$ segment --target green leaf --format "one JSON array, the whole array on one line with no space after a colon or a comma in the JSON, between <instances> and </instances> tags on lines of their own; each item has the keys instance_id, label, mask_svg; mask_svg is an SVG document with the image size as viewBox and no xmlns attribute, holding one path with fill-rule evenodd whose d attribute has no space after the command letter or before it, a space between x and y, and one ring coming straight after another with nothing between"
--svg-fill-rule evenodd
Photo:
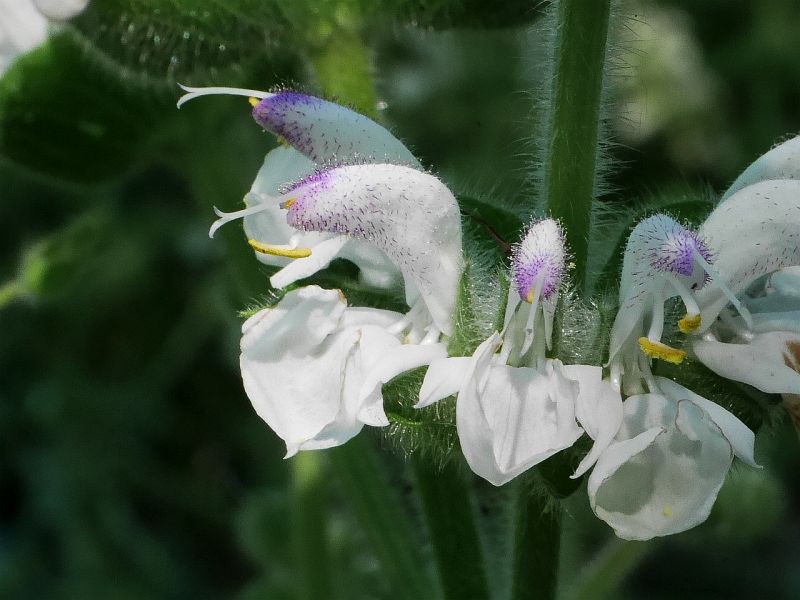
<instances>
[{"instance_id":1,"label":"green leaf","mask_svg":"<svg viewBox=\"0 0 800 600\"><path fill-rule=\"evenodd\" d=\"M165 116L173 112L169 98L163 94L137 92L90 56L67 33L52 38L45 45L23 57L0 80L0 155L48 176L76 182L93 182L108 179L127 169L135 159L143 143L151 136Z\"/></svg>"}]
</instances>

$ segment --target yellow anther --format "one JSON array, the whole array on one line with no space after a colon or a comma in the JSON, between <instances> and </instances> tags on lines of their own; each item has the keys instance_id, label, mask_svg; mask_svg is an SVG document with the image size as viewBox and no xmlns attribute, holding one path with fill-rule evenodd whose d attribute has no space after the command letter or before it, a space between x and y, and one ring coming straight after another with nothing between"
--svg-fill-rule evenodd
<instances>
[{"instance_id":1,"label":"yellow anther","mask_svg":"<svg viewBox=\"0 0 800 600\"><path fill-rule=\"evenodd\" d=\"M292 206L297 202L297 198L290 198L280 204L280 208L284 209L288 209Z\"/></svg>"},{"instance_id":2,"label":"yellow anther","mask_svg":"<svg viewBox=\"0 0 800 600\"><path fill-rule=\"evenodd\" d=\"M681 363L686 356L686 352L682 350L676 349L659 342L655 342L645 337L640 337L638 341L641 349L647 356L665 361L677 365Z\"/></svg>"},{"instance_id":3,"label":"yellow anther","mask_svg":"<svg viewBox=\"0 0 800 600\"><path fill-rule=\"evenodd\" d=\"M666 517L671 517L673 516L673 512L670 506L665 504L663 508L663 515Z\"/></svg>"},{"instance_id":4,"label":"yellow anther","mask_svg":"<svg viewBox=\"0 0 800 600\"><path fill-rule=\"evenodd\" d=\"M282 246L264 244L252 239L247 242L255 251L264 254L289 258L304 258L312 255L310 248L295 248L293 249Z\"/></svg>"},{"instance_id":5,"label":"yellow anther","mask_svg":"<svg viewBox=\"0 0 800 600\"><path fill-rule=\"evenodd\" d=\"M531 288L527 295L526 300L527 302L532 304L534 299L535 292L534 288Z\"/></svg>"},{"instance_id":6,"label":"yellow anther","mask_svg":"<svg viewBox=\"0 0 800 600\"><path fill-rule=\"evenodd\" d=\"M260 100L258 98L254 97L250 97L248 100L249 104L254 107L255 107L259 104Z\"/></svg>"},{"instance_id":7,"label":"yellow anther","mask_svg":"<svg viewBox=\"0 0 800 600\"><path fill-rule=\"evenodd\" d=\"M288 141L284 136L280 135L276 135L276 140L278 144L284 147L291 147L290 143Z\"/></svg>"},{"instance_id":8,"label":"yellow anther","mask_svg":"<svg viewBox=\"0 0 800 600\"><path fill-rule=\"evenodd\" d=\"M693 333L697 331L701 324L701 314L692 315L686 314L683 318L679 320L678 325L679 329L682 333L687 334Z\"/></svg>"}]
</instances>

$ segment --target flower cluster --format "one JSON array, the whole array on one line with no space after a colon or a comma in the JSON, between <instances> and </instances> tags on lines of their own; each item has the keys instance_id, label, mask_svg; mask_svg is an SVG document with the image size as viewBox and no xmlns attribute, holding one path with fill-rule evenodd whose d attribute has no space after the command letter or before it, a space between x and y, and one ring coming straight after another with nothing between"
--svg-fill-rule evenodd
<instances>
[{"instance_id":1,"label":"flower cluster","mask_svg":"<svg viewBox=\"0 0 800 600\"><path fill-rule=\"evenodd\" d=\"M697 231L661 213L636 224L626 246L619 289L619 309L611 331L606 365L563 364L555 348L560 294L568 287L569 253L560 223L548 218L533 220L512 252L503 327L481 342L470 356L449 356L446 343L453 335L458 290L463 271L460 211L455 197L440 180L424 170L407 148L384 128L365 116L325 100L287 90L269 93L231 88L189 88L179 103L210 93L250 96L255 121L285 143L268 154L241 211L219 214L209 233L239 217L258 259L277 268L269 281L275 289L295 285L276 304L255 314L242 326L241 367L245 390L259 415L286 443L288 454L344 444L365 426L387 426L381 386L404 371L428 365L415 408L421 410L455 396L457 434L465 460L476 474L499 487L588 435L592 445L571 477L588 474L587 489L590 506L621 538L642 540L683 531L705 521L735 457L755 467L753 432L728 410L653 370L654 359L680 365L689 353L719 375L782 395L794 418L800 420L800 242L800 137L779 146L748 167ZM408 313L351 306L340 291L296 284L328 266L335 257L353 261L366 285L390 290L402 284ZM687 341L682 349L664 343L668 300L677 297L686 309L676 326Z\"/></svg>"}]
</instances>

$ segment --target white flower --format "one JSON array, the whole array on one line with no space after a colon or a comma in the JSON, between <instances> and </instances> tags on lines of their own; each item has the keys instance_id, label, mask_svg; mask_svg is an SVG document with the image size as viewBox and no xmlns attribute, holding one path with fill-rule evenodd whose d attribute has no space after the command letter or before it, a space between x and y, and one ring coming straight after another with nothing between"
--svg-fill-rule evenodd
<instances>
[{"instance_id":1,"label":"white flower","mask_svg":"<svg viewBox=\"0 0 800 600\"><path fill-rule=\"evenodd\" d=\"M348 308L341 292L309 286L289 291L274 308L264 309L243 323L240 364L245 390L258 414L287 444L287 458L302 450L322 449L340 445L355 436L365 425L386 426L388 422L382 406L381 385L401 373L447 354L442 344L404 346L398 337L387 330L401 315L390 311L362 308Z\"/></svg>"},{"instance_id":2,"label":"white flower","mask_svg":"<svg viewBox=\"0 0 800 600\"><path fill-rule=\"evenodd\" d=\"M512 266L512 281L503 334L495 333L478 347L472 357L453 357L433 361L426 374L417 407L422 408L457 392L456 419L461 447L468 464L475 473L497 486L502 485L536 464L573 444L584 432L576 422L576 416L596 443L573 476L579 476L590 468L604 447L611 441L621 421L621 399L618 392L602 378L602 368L582 365L565 366L559 361L545 358L550 341L557 294L563 277L566 257L562 233L555 221L548 219L533 224L522 241L515 249Z\"/></svg>"},{"instance_id":3,"label":"white flower","mask_svg":"<svg viewBox=\"0 0 800 600\"><path fill-rule=\"evenodd\" d=\"M0 76L18 56L32 50L42 44L46 40L51 22L56 21L64 21L80 13L88 5L88 0L0 0Z\"/></svg>"},{"instance_id":4,"label":"white flower","mask_svg":"<svg viewBox=\"0 0 800 600\"><path fill-rule=\"evenodd\" d=\"M284 214L274 200L283 189L323 168L351 163L389 163L419 167L418 161L404 145L385 128L365 116L338 104L290 90L283 90L273 93L224 87L196 88L182 86L188 93L177 102L179 107L189 100L205 95L228 94L250 96L253 107L253 117L263 128L275 134L285 145L269 152L245 200L248 208L226 214L214 208L220 218L212 225L209 233L212 237L220 226L242 217L248 239L267 240L273 245L293 249L302 248L308 251L307 256L256 253L257 258L266 264L282 267L292 264L291 269L276 274L273 286L282 287L327 267L334 258L344 258L356 264L365 283L376 287L395 288L401 280L401 274L383 252L360 239L346 238L325 232L300 232L287 225Z\"/></svg>"},{"instance_id":5,"label":"white flower","mask_svg":"<svg viewBox=\"0 0 800 600\"><path fill-rule=\"evenodd\" d=\"M796 423L800 427L800 373L800 280L797 267L800 263L800 180L775 179L761 181L740 189L719 205L702 226L701 232L718 258L715 264L721 278L740 299L745 309L737 314L728 307L728 298L713 284L697 295L706 329L702 338L695 341L692 347L695 354L707 367L724 377L749 384L765 392L783 394L785 404ZM796 139L773 150L755 164L772 155L796 150Z\"/></svg>"},{"instance_id":6,"label":"white flower","mask_svg":"<svg viewBox=\"0 0 800 600\"><path fill-rule=\"evenodd\" d=\"M615 440L601 455L588 481L588 492L591 506L596 515L610 525L619 537L632 540L644 540L685 531L705 521L735 456L752 466L757 466L754 457L754 435L740 420L718 405L665 378L651 378L651 393L630 396L624 403L624 420Z\"/></svg>"},{"instance_id":7,"label":"white flower","mask_svg":"<svg viewBox=\"0 0 800 600\"><path fill-rule=\"evenodd\" d=\"M739 303L711 266L712 254L702 236L684 227L668 216L661 214L644 219L636 226L630 235L625 251L620 288L620 307L612 328L609 360L612 381L619 389L624 384L626 393L641 392L641 383L650 377L649 358L656 358L679 364L687 353L661 343L664 324L664 301L678 295L686 307L687 314L679 321L679 328L684 333L696 332L702 323L700 311L694 292L704 286L708 280L714 281L720 293L733 302Z\"/></svg>"}]
</instances>

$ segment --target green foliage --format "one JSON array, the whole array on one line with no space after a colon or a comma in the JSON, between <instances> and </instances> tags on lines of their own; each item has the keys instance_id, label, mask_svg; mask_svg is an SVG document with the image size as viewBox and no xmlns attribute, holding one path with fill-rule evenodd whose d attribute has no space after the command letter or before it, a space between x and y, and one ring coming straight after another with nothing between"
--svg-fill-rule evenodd
<instances>
[{"instance_id":1,"label":"green foliage","mask_svg":"<svg viewBox=\"0 0 800 600\"><path fill-rule=\"evenodd\" d=\"M105 180L124 173L139 156L144 143L155 135L162 124L170 115L168 97L162 92L134 88L105 67L65 34L53 38L45 45L20 59L0 81L0 155L29 168L55 178L84 183Z\"/></svg>"}]
</instances>

